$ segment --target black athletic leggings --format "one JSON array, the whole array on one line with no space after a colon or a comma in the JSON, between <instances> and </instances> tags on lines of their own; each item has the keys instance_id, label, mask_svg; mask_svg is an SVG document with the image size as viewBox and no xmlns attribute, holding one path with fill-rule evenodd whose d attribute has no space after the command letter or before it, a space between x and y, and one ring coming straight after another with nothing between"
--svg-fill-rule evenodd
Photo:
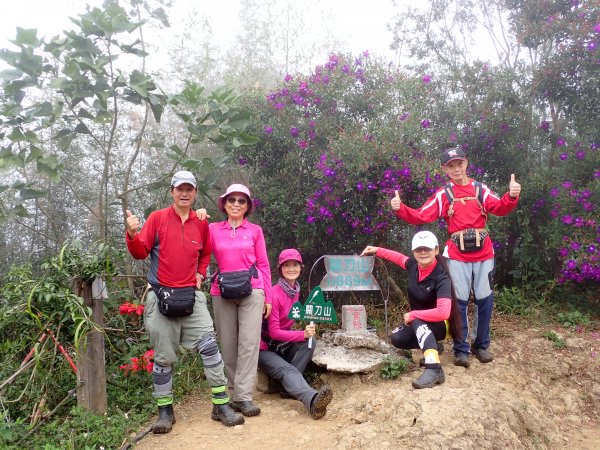
<instances>
[{"instance_id":1,"label":"black athletic leggings","mask_svg":"<svg viewBox=\"0 0 600 450\"><path fill-rule=\"evenodd\" d=\"M446 326L445 321L437 322L426 322L419 319L415 319L408 325L400 326L393 330L390 336L391 342L395 347L402 349L413 349L420 348L424 351L428 349L437 349L437 341L445 339L446 335Z\"/></svg>"}]
</instances>

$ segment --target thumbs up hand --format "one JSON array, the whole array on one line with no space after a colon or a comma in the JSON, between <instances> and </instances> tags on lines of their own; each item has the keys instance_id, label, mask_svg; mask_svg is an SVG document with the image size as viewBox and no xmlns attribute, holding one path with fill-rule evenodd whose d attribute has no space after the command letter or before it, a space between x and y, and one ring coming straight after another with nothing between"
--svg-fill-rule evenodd
<instances>
[{"instance_id":1,"label":"thumbs up hand","mask_svg":"<svg viewBox=\"0 0 600 450\"><path fill-rule=\"evenodd\" d=\"M520 195L521 189L521 185L515 181L515 175L511 173L511 177L509 185L509 196L512 198L516 198Z\"/></svg>"},{"instance_id":2,"label":"thumbs up hand","mask_svg":"<svg viewBox=\"0 0 600 450\"><path fill-rule=\"evenodd\" d=\"M138 216L132 214L130 210L126 210L126 230L130 238L133 239L137 233L138 230L140 226L140 221Z\"/></svg>"},{"instance_id":3,"label":"thumbs up hand","mask_svg":"<svg viewBox=\"0 0 600 450\"><path fill-rule=\"evenodd\" d=\"M400 198L398 190L395 190L395 195L392 199L391 202L391 206L392 210L396 211L399 210L402 202Z\"/></svg>"}]
</instances>

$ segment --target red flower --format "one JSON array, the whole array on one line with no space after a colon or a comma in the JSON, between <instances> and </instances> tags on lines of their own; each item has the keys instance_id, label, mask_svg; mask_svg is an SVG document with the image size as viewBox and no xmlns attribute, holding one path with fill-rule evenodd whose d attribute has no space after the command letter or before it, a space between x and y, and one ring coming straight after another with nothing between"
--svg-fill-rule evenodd
<instances>
[{"instance_id":1,"label":"red flower","mask_svg":"<svg viewBox=\"0 0 600 450\"><path fill-rule=\"evenodd\" d=\"M153 369L154 350L150 349L145 352L142 356L138 357L131 357L130 359L131 363L119 366L120 369L124 371L125 375L127 375L131 372L141 371L143 370L152 373Z\"/></svg>"},{"instance_id":2,"label":"red flower","mask_svg":"<svg viewBox=\"0 0 600 450\"><path fill-rule=\"evenodd\" d=\"M144 310L144 305L142 304L138 304L127 302L126 302L119 306L119 313L122 315L133 315L135 314L139 316L143 314Z\"/></svg>"}]
</instances>

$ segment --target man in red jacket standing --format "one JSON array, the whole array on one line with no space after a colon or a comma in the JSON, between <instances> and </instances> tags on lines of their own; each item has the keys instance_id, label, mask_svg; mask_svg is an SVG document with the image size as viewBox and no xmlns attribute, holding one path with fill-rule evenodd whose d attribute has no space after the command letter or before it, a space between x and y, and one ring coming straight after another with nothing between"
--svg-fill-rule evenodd
<instances>
[{"instance_id":1,"label":"man in red jacket standing","mask_svg":"<svg viewBox=\"0 0 600 450\"><path fill-rule=\"evenodd\" d=\"M126 244L131 255L137 259L144 259L150 255L150 266L147 277L152 289L148 292L144 314L144 321L154 352L153 378L154 382L154 395L157 400L159 416L153 427L153 433L169 433L176 420L173 411L172 366L177 360L178 345L197 350L202 358L207 381L211 388L213 408L211 417L227 426L232 426L244 423L243 416L233 411L230 406L223 361L217 343L212 319L207 308L206 296L199 290L206 276L207 267L210 261L211 249L208 223L200 220L192 208L197 192L196 178L189 171L179 171L172 177L170 191L174 201L170 207L152 212L139 233L140 219L127 210L126 227Z\"/></svg>"},{"instance_id":2,"label":"man in red jacket standing","mask_svg":"<svg viewBox=\"0 0 600 450\"><path fill-rule=\"evenodd\" d=\"M495 261L491 238L486 228L487 218L490 213L499 216L507 215L516 207L521 190L520 184L516 182L513 173L509 183L509 191L500 198L485 185L469 178L466 174L468 163L465 153L461 148L448 148L443 153L441 159L442 168L450 180L448 184L441 188L418 209L413 209L403 204L397 190L391 202L391 206L397 216L410 224L424 224L442 218L446 221L450 235L443 253L447 259L453 285L459 301L462 325L460 338L454 340L454 364L467 368L470 364L468 357L472 352L482 364L490 362L494 359L488 349L490 342L490 324L493 307L493 278L495 270ZM467 312L471 289L477 306L477 333L472 347L468 344L469 326Z\"/></svg>"}]
</instances>

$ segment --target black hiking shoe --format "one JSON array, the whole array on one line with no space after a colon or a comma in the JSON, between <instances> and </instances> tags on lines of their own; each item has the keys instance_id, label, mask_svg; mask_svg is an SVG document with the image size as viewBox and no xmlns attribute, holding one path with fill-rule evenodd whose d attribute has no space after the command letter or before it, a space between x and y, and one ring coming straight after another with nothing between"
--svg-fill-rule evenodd
<instances>
[{"instance_id":1,"label":"black hiking shoe","mask_svg":"<svg viewBox=\"0 0 600 450\"><path fill-rule=\"evenodd\" d=\"M310 409L309 411L311 416L316 420L322 418L326 414L326 410L328 405L331 401L333 397L333 392L329 385L325 384L319 390L312 400Z\"/></svg>"},{"instance_id":2,"label":"black hiking shoe","mask_svg":"<svg viewBox=\"0 0 600 450\"><path fill-rule=\"evenodd\" d=\"M174 415L173 406L171 403L170 405L160 406L158 408L158 419L152 427L152 433L158 434L169 433L172 429L172 425L175 424L176 420Z\"/></svg>"},{"instance_id":3,"label":"black hiking shoe","mask_svg":"<svg viewBox=\"0 0 600 450\"><path fill-rule=\"evenodd\" d=\"M266 390L263 392L266 394L273 394L281 392L283 388L280 382L270 377L268 377L268 386Z\"/></svg>"},{"instance_id":4,"label":"black hiking shoe","mask_svg":"<svg viewBox=\"0 0 600 450\"><path fill-rule=\"evenodd\" d=\"M283 399L295 399L295 397L283 389L281 389L280 393L280 397Z\"/></svg>"},{"instance_id":5,"label":"black hiking shoe","mask_svg":"<svg viewBox=\"0 0 600 450\"><path fill-rule=\"evenodd\" d=\"M443 342L439 341L437 344L438 355L439 355L443 354L444 350L444 346ZM419 366L421 367L425 367L425 359L424 357L419 360Z\"/></svg>"},{"instance_id":6,"label":"black hiking shoe","mask_svg":"<svg viewBox=\"0 0 600 450\"><path fill-rule=\"evenodd\" d=\"M211 414L211 418L216 421L221 421L225 426L229 427L243 424L245 420L242 414L236 413L232 408L229 403L220 405L213 404L213 408Z\"/></svg>"},{"instance_id":7,"label":"black hiking shoe","mask_svg":"<svg viewBox=\"0 0 600 450\"><path fill-rule=\"evenodd\" d=\"M473 355L482 363L488 363L492 361L493 361L493 357L491 353L486 349L480 348L476 348L472 349L472 351Z\"/></svg>"},{"instance_id":8,"label":"black hiking shoe","mask_svg":"<svg viewBox=\"0 0 600 450\"><path fill-rule=\"evenodd\" d=\"M239 412L245 416L250 417L259 415L261 412L260 408L254 405L252 401L231 401L230 404L235 411Z\"/></svg>"},{"instance_id":9,"label":"black hiking shoe","mask_svg":"<svg viewBox=\"0 0 600 450\"><path fill-rule=\"evenodd\" d=\"M443 370L439 364L435 364L433 365L427 365L424 371L418 379L412 381L412 385L415 389L419 389L430 388L445 382L445 376ZM437 367L430 367L432 366L439 366Z\"/></svg>"},{"instance_id":10,"label":"black hiking shoe","mask_svg":"<svg viewBox=\"0 0 600 450\"><path fill-rule=\"evenodd\" d=\"M469 368L470 364L470 362L468 358L468 354L462 353L460 353L455 355L454 360L454 364L455 366L459 366L467 368Z\"/></svg>"}]
</instances>

